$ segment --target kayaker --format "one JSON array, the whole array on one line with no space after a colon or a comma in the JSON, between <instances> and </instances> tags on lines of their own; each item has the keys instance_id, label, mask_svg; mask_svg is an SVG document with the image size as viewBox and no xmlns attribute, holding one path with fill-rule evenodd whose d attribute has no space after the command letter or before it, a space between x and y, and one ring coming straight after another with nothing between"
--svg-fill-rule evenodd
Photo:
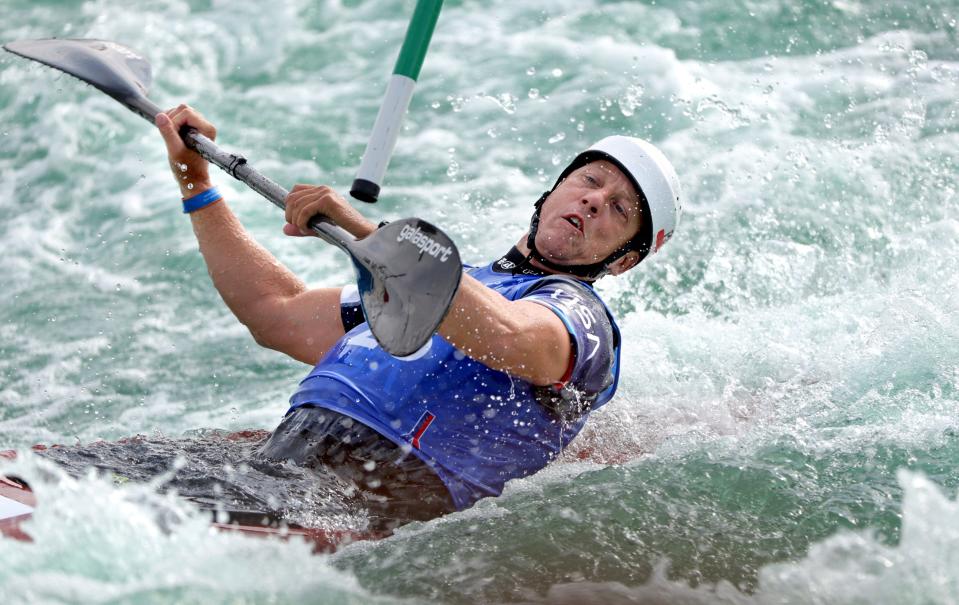
<instances>
[{"instance_id":1,"label":"kayaker","mask_svg":"<svg viewBox=\"0 0 959 605\"><path fill-rule=\"evenodd\" d=\"M167 147L171 166L213 282L227 305L260 344L315 367L293 393L288 413L260 450L264 457L331 469L363 493L379 526L388 528L413 520L424 520L468 507L483 497L500 495L507 480L533 474L555 459L579 432L591 412L608 402L615 392L619 370L620 335L613 316L590 285L598 278L628 272L671 237L681 211L679 181L673 168L659 150L643 140L621 136L607 137L577 156L535 204L530 226L507 254L482 267L467 267L450 311L429 343L409 357L396 358L379 348L364 319L355 287L309 288L249 235L212 183L205 160L183 145L177 131L189 125L214 140L217 130L193 108L183 105L157 116L156 122ZM359 239L377 229L330 187L298 184L287 197L285 234L295 236L309 235L308 221L322 213Z\"/></svg>"}]
</instances>

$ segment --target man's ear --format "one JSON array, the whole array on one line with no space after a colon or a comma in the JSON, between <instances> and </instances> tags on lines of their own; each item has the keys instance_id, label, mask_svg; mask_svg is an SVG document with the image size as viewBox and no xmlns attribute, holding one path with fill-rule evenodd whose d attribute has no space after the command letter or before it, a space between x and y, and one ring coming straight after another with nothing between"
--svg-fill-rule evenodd
<instances>
[{"instance_id":1,"label":"man's ear","mask_svg":"<svg viewBox=\"0 0 959 605\"><path fill-rule=\"evenodd\" d=\"M634 251L630 251L617 259L607 267L610 275L619 275L635 267L639 262L640 258L638 252Z\"/></svg>"}]
</instances>

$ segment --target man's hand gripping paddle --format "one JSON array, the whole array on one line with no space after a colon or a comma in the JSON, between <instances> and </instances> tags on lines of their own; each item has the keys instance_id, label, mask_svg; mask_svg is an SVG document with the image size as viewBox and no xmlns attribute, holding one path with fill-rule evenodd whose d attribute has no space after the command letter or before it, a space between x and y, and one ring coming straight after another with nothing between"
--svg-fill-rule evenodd
<instances>
[{"instance_id":1,"label":"man's hand gripping paddle","mask_svg":"<svg viewBox=\"0 0 959 605\"><path fill-rule=\"evenodd\" d=\"M357 271L357 280L364 314L377 341L389 353L399 356L412 354L430 339L449 309L461 278L461 264L457 248L449 237L433 225L416 218L395 221L359 241L323 216L316 216L309 225L319 237L348 253ZM57 69L92 85L152 123L162 110L146 97L152 79L151 67L145 59L126 47L109 41L48 39L16 41L3 46L8 51ZM191 128L180 133L186 145L283 209L288 191L252 168L242 156L223 151L211 140Z\"/></svg>"}]
</instances>

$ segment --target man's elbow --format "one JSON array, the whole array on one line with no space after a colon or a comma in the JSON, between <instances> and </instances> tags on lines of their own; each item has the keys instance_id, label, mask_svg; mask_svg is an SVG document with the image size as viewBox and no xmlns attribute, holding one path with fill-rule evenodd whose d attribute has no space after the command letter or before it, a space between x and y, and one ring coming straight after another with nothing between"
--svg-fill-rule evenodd
<instances>
[{"instance_id":1,"label":"man's elbow","mask_svg":"<svg viewBox=\"0 0 959 605\"><path fill-rule=\"evenodd\" d=\"M284 335L278 334L274 331L258 331L249 329L256 343L265 348L279 352L295 360L313 366L325 351L322 343L314 343L312 338L303 339L290 334Z\"/></svg>"},{"instance_id":2,"label":"man's elbow","mask_svg":"<svg viewBox=\"0 0 959 605\"><path fill-rule=\"evenodd\" d=\"M277 350L276 341L271 332L264 330L255 328L251 326L246 326L254 340L259 346L270 349Z\"/></svg>"},{"instance_id":3,"label":"man's elbow","mask_svg":"<svg viewBox=\"0 0 959 605\"><path fill-rule=\"evenodd\" d=\"M285 337L285 333L289 331L281 322L277 321L264 322L259 320L258 322L242 322L258 345L265 348L285 353L288 346L289 337Z\"/></svg>"}]
</instances>

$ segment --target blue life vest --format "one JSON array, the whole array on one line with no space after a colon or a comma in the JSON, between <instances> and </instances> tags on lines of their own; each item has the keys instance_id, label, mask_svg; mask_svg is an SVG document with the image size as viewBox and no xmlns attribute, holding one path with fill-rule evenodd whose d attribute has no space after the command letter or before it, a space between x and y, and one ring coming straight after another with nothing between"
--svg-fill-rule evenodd
<instances>
[{"instance_id":1,"label":"blue life vest","mask_svg":"<svg viewBox=\"0 0 959 605\"><path fill-rule=\"evenodd\" d=\"M490 266L466 269L470 275L510 300L523 298L546 305L559 315L570 332L577 359L569 383L564 387L539 387L474 361L438 335L413 355L398 359L380 349L365 322L353 327L318 363L291 398L291 408L308 405L334 410L366 425L427 463L443 479L458 509L466 509L482 497L500 495L506 480L531 475L549 464L580 431L590 411L608 402L617 387L619 364L619 332L612 315L592 288L582 282L560 277L536 275L514 275ZM571 414L552 403L579 405Z\"/></svg>"}]
</instances>

